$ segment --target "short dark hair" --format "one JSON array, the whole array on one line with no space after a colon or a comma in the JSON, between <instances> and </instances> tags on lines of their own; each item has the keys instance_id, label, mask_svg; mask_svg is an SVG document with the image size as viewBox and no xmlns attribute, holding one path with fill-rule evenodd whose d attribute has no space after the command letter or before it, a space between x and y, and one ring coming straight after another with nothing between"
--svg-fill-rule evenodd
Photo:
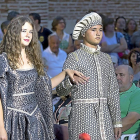
<instances>
[{"instance_id":1,"label":"short dark hair","mask_svg":"<svg viewBox=\"0 0 140 140\"><path fill-rule=\"evenodd\" d=\"M4 21L3 23L2 21L1 28L1 29L4 35L4 29L8 29L7 28L10 23L10 21Z\"/></svg>"},{"instance_id":2,"label":"short dark hair","mask_svg":"<svg viewBox=\"0 0 140 140\"><path fill-rule=\"evenodd\" d=\"M15 11L12 11L8 13L7 20L9 20L10 21L18 15L19 15L19 12Z\"/></svg>"},{"instance_id":3,"label":"short dark hair","mask_svg":"<svg viewBox=\"0 0 140 140\"><path fill-rule=\"evenodd\" d=\"M39 25L41 22L41 18L39 14L37 13L30 13L29 16L32 16L34 20L38 20Z\"/></svg>"},{"instance_id":4,"label":"short dark hair","mask_svg":"<svg viewBox=\"0 0 140 140\"><path fill-rule=\"evenodd\" d=\"M122 16L120 16L116 18L115 22L114 26L115 24L115 29L117 24L117 23L119 19L124 19L125 23L125 28L126 28L126 18ZM126 29L123 29L124 31L125 33L126 31Z\"/></svg>"},{"instance_id":5,"label":"short dark hair","mask_svg":"<svg viewBox=\"0 0 140 140\"><path fill-rule=\"evenodd\" d=\"M109 24L113 24L114 23L114 19L113 18L109 18L107 16L104 20L103 25L103 29L105 33L105 29Z\"/></svg>"},{"instance_id":6,"label":"short dark hair","mask_svg":"<svg viewBox=\"0 0 140 140\"><path fill-rule=\"evenodd\" d=\"M125 24L126 22L126 18L122 16L120 16L116 18L115 23L115 28L117 23L117 22L120 18L125 20Z\"/></svg>"},{"instance_id":7,"label":"short dark hair","mask_svg":"<svg viewBox=\"0 0 140 140\"><path fill-rule=\"evenodd\" d=\"M56 31L56 27L59 23L60 20L64 20L64 23L66 27L66 23L64 18L60 16L59 16L55 18L52 23L52 30L55 31Z\"/></svg>"}]
</instances>

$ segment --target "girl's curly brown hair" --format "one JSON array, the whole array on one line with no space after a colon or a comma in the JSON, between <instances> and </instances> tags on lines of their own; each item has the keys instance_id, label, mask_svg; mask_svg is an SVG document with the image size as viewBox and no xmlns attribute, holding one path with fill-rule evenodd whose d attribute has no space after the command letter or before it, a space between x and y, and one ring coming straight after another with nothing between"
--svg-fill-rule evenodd
<instances>
[{"instance_id":1,"label":"girl's curly brown hair","mask_svg":"<svg viewBox=\"0 0 140 140\"><path fill-rule=\"evenodd\" d=\"M10 23L7 29L7 31L3 38L3 40L1 44L0 45L0 55L2 52L6 52L8 60L9 60L9 64L12 69L17 69L20 64L20 61L18 60L22 60L21 57L22 44L21 43L21 36L22 26L27 22L32 25L33 29L32 39L29 45L25 47L26 56L30 63L31 62L33 64L37 71L39 75L44 75L44 67L42 61L41 55L40 48L38 41L38 37L33 21L27 16L18 16L18 17L13 19Z\"/></svg>"}]
</instances>

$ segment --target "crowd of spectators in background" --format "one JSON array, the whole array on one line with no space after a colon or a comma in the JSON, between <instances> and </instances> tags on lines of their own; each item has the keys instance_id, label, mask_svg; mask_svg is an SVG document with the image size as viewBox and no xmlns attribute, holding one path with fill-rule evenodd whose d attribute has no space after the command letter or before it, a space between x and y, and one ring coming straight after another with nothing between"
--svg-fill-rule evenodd
<instances>
[{"instance_id":1,"label":"crowd of spectators in background","mask_svg":"<svg viewBox=\"0 0 140 140\"><path fill-rule=\"evenodd\" d=\"M138 88L140 85L140 59L137 58L140 54L140 31L138 28L137 22L133 19L127 19L122 16L115 18L117 19L110 18L102 14L99 15L102 17L103 23L103 37L100 43L101 51L109 54L112 60L115 69L120 65L124 65L131 66L134 72L132 81ZM65 32L66 24L64 17L60 16L54 18L52 22L52 28L48 29L45 27L41 26L41 18L39 13L29 13L29 17L34 21L35 26L38 33L38 40L42 54L43 59L46 66L48 70L48 75L52 78L58 74L62 71L63 65L66 59L68 54L80 48L80 43L82 43L82 40L72 40L72 35ZM55 123L60 124L66 124L67 127L68 120L68 116L70 112L70 110L64 106L71 105L71 99L70 95L66 97L58 97L57 93L53 88L54 93L53 97L58 99L53 102L54 112L54 117ZM7 20L2 22L1 26L0 37L0 43L2 40L2 36L6 33L8 25L13 18L21 14L15 11L13 11L8 13ZM60 136L63 134L59 134L57 139L63 140L64 136ZM92 12L92 10L89 10L88 13ZM68 138L67 136L64 137ZM64 128L59 128L62 129Z\"/></svg>"}]
</instances>

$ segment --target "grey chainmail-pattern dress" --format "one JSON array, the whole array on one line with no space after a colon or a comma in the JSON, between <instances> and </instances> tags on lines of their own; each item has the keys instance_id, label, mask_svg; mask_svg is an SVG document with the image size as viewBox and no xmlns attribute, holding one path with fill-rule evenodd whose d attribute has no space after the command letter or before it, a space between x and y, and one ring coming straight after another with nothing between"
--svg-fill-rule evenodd
<instances>
[{"instance_id":1,"label":"grey chainmail-pattern dress","mask_svg":"<svg viewBox=\"0 0 140 140\"><path fill-rule=\"evenodd\" d=\"M51 93L51 82L48 76L38 76L37 72L34 68L29 70L12 70L8 64L8 59L7 61L6 53L4 53L0 55L0 92L3 109L4 115L4 120L5 128L7 132L8 136L8 140L52 140L54 139L53 128L52 108Z\"/></svg>"},{"instance_id":2,"label":"grey chainmail-pattern dress","mask_svg":"<svg viewBox=\"0 0 140 140\"><path fill-rule=\"evenodd\" d=\"M85 84L81 85L82 84L76 85L71 85L69 79L67 78L58 86L56 90L59 95L65 95L65 96L71 92L72 103L72 107L69 118L69 140L78 140L79 133L87 133L91 136L91 140L114 140L114 134L113 127L122 127L121 120L120 110L119 91L118 84L116 78L113 66L110 57L106 54L100 51L100 47L98 46L97 50L88 47L81 43L81 48L78 50L70 54L64 64L63 70L67 68L80 71L87 77L90 77L89 81Z\"/></svg>"}]
</instances>

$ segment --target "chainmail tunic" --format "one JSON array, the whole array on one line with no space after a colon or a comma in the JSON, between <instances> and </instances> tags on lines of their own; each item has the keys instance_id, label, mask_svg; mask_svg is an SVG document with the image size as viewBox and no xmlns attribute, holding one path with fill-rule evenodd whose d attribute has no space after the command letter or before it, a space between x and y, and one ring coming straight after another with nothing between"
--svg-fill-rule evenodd
<instances>
[{"instance_id":1,"label":"chainmail tunic","mask_svg":"<svg viewBox=\"0 0 140 140\"><path fill-rule=\"evenodd\" d=\"M36 69L24 70L12 70L8 64L6 53L4 53L0 55L0 92L2 103L4 115L4 120L5 128L7 132L8 136L8 140L52 140L54 139L53 130L52 106L51 97L51 84L50 79L46 76L38 76Z\"/></svg>"},{"instance_id":2,"label":"chainmail tunic","mask_svg":"<svg viewBox=\"0 0 140 140\"><path fill-rule=\"evenodd\" d=\"M119 98L119 90L118 85L114 71L114 69L110 58L107 54L100 52L100 47L98 46L97 50L88 47L83 44L80 49L70 54L66 60L63 68L66 69L68 68L82 72L86 77L90 77L89 81L85 84L81 84L72 86L68 78L57 87L57 92L60 96L65 95L65 96L71 92L72 101L73 99L71 112L69 118L69 140L78 140L79 133L87 133L91 136L91 140L115 140L114 136L113 127L121 127L120 103Z\"/></svg>"}]
</instances>

